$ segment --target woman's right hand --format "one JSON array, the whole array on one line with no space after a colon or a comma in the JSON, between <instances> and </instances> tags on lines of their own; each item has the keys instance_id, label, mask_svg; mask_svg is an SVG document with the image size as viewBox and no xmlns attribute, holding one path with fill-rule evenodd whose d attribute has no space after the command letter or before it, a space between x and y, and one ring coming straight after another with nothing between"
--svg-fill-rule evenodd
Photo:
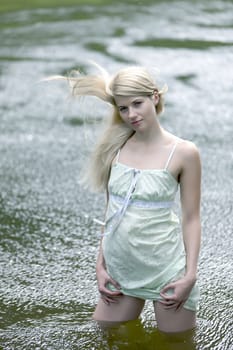
<instances>
[{"instance_id":1,"label":"woman's right hand","mask_svg":"<svg viewBox=\"0 0 233 350\"><path fill-rule=\"evenodd\" d=\"M104 303L106 304L113 303L117 302L117 299L115 297L122 295L121 291L120 290L120 286L115 280L110 277L106 270L104 266L101 265L96 268L96 272L98 287L99 292ZM117 290L118 291L112 291L106 287L108 283L112 284Z\"/></svg>"}]
</instances>

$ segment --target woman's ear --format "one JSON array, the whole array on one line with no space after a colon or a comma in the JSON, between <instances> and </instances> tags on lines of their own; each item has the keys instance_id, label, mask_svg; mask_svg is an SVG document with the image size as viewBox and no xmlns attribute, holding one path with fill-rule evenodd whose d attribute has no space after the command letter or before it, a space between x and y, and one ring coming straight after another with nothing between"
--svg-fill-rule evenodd
<instances>
[{"instance_id":1,"label":"woman's ear","mask_svg":"<svg viewBox=\"0 0 233 350\"><path fill-rule=\"evenodd\" d=\"M157 90L154 90L152 97L153 101L155 105L156 107L159 102L159 94Z\"/></svg>"}]
</instances>

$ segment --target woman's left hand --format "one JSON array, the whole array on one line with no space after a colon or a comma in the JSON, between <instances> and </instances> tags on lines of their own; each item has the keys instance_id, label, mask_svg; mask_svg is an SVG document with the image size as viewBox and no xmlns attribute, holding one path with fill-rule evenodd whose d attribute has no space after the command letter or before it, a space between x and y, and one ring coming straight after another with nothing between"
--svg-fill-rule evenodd
<instances>
[{"instance_id":1,"label":"woman's left hand","mask_svg":"<svg viewBox=\"0 0 233 350\"><path fill-rule=\"evenodd\" d=\"M170 309L175 308L173 309L179 310L184 304L188 298L196 280L195 279L184 276L176 281L172 282L167 285L161 290L160 294L163 299L163 300L158 301L164 305L165 309Z\"/></svg>"}]
</instances>

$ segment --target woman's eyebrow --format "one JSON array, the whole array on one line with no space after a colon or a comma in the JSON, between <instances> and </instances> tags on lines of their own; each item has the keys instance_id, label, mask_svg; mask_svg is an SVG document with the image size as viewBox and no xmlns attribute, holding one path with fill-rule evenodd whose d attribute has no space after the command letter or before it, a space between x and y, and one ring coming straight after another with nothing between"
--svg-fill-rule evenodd
<instances>
[{"instance_id":1,"label":"woman's eyebrow","mask_svg":"<svg viewBox=\"0 0 233 350\"><path fill-rule=\"evenodd\" d=\"M136 101L138 101L142 99L139 97L135 97L135 99L132 99L128 104L129 105L135 102ZM128 105L126 104L127 105L118 105L120 106L124 106L124 107Z\"/></svg>"}]
</instances>

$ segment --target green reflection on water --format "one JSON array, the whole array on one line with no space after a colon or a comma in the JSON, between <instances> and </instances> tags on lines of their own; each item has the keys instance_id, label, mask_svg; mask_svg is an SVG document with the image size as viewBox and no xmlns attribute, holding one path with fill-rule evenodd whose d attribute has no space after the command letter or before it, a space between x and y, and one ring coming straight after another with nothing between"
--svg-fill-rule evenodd
<instances>
[{"instance_id":1,"label":"green reflection on water","mask_svg":"<svg viewBox=\"0 0 233 350\"><path fill-rule=\"evenodd\" d=\"M2 0L0 3L0 12L16 11L20 10L29 9L42 8L61 7L65 7L79 5L91 5L95 6L102 5L107 5L116 4L116 1L112 0L31 0L33 1L25 0L14 0L10 1L6 0ZM134 5L153 4L163 2L162 0L143 0L129 1L131 0L125 1L122 0L117 2L120 3Z\"/></svg>"},{"instance_id":2,"label":"green reflection on water","mask_svg":"<svg viewBox=\"0 0 233 350\"><path fill-rule=\"evenodd\" d=\"M93 51L102 53L109 57L113 58L115 61L125 63L135 63L131 60L129 60L125 58L122 56L114 54L114 55L109 53L107 49L107 45L103 44L99 42L90 42L85 45L88 50L92 50Z\"/></svg>"},{"instance_id":3,"label":"green reflection on water","mask_svg":"<svg viewBox=\"0 0 233 350\"><path fill-rule=\"evenodd\" d=\"M134 350L156 350L195 350L195 330L193 330L176 334L166 334L161 332L157 329L151 323L147 325L143 324L139 319L135 321L131 321L118 325L112 327L111 329L100 332L102 339L100 347L98 350L103 349L103 342L107 345L106 349L110 349L123 350L127 349Z\"/></svg>"},{"instance_id":4,"label":"green reflection on water","mask_svg":"<svg viewBox=\"0 0 233 350\"><path fill-rule=\"evenodd\" d=\"M185 49L189 48L194 50L207 49L212 47L227 46L232 46L233 44L219 41L201 40L182 39L160 38L159 39L155 38L150 38L152 39L148 39L140 41L136 41L133 45L140 46L145 46L145 47L149 46L154 47L161 48Z\"/></svg>"},{"instance_id":5,"label":"green reflection on water","mask_svg":"<svg viewBox=\"0 0 233 350\"><path fill-rule=\"evenodd\" d=\"M46 8L64 6L86 5L99 5L110 4L114 1L96 0L43 0L36 0L32 1L22 0L16 0L10 1L6 0L2 0L0 4L0 12L14 11L26 9L42 8Z\"/></svg>"}]
</instances>

